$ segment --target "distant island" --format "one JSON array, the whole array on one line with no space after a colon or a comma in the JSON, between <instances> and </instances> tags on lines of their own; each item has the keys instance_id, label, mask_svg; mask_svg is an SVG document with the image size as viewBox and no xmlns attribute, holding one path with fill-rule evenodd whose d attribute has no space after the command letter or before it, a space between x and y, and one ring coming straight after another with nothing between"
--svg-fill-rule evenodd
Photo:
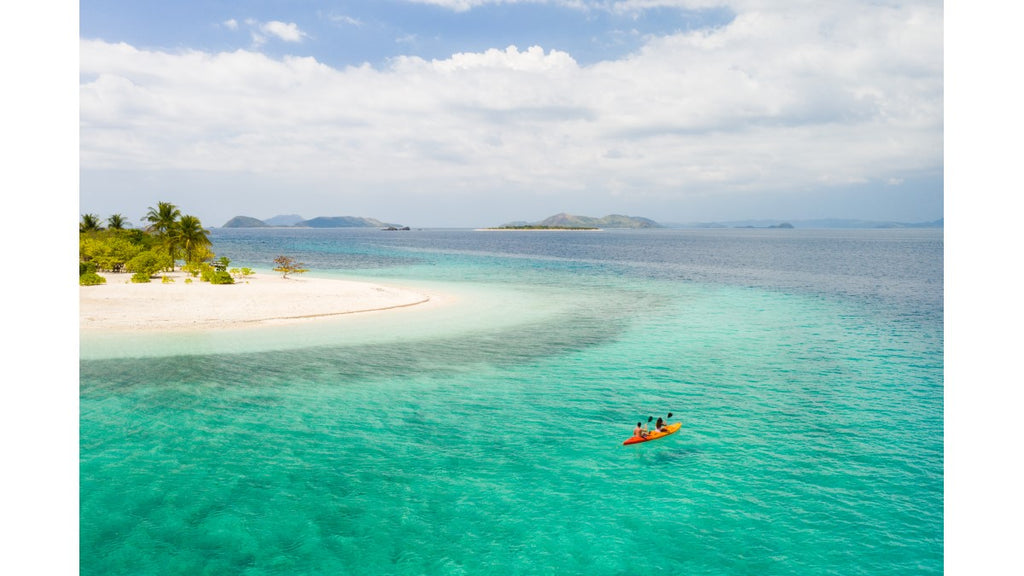
<instances>
[{"instance_id":1,"label":"distant island","mask_svg":"<svg viewBox=\"0 0 1024 576\"><path fill-rule=\"evenodd\" d=\"M491 229L506 230L594 230L606 228L626 229L661 228L660 224L648 218L612 214L599 218L559 213L538 222L513 222Z\"/></svg>"},{"instance_id":2,"label":"distant island","mask_svg":"<svg viewBox=\"0 0 1024 576\"><path fill-rule=\"evenodd\" d=\"M753 229L757 228L772 229L793 229L794 227L791 223L785 222L786 223L774 224L776 225L760 226L749 225L741 226L737 226L737 228L746 228Z\"/></svg>"},{"instance_id":3,"label":"distant island","mask_svg":"<svg viewBox=\"0 0 1024 576\"><path fill-rule=\"evenodd\" d=\"M777 220L755 220L708 222L674 223L665 223L666 227L675 228L717 229L726 228L791 228L814 229L908 229L931 228L944 228L944 219L924 222L905 222L841 219L790 220L785 222Z\"/></svg>"},{"instance_id":4,"label":"distant island","mask_svg":"<svg viewBox=\"0 0 1024 576\"><path fill-rule=\"evenodd\" d=\"M318 217L306 220L297 215L280 215L264 220L246 216L236 216L224 224L221 228L249 228L282 227L327 228L379 228L391 230L398 230L409 229L398 224L386 223L373 218L350 216Z\"/></svg>"},{"instance_id":5,"label":"distant island","mask_svg":"<svg viewBox=\"0 0 1024 576\"><path fill-rule=\"evenodd\" d=\"M224 228L257 228L270 227L271 225L261 220L252 217L244 216L236 216L223 225L221 226Z\"/></svg>"},{"instance_id":6,"label":"distant island","mask_svg":"<svg viewBox=\"0 0 1024 576\"><path fill-rule=\"evenodd\" d=\"M272 227L280 227L293 226L305 220L303 217L297 214L291 214L287 215L279 215L263 220L263 222Z\"/></svg>"}]
</instances>

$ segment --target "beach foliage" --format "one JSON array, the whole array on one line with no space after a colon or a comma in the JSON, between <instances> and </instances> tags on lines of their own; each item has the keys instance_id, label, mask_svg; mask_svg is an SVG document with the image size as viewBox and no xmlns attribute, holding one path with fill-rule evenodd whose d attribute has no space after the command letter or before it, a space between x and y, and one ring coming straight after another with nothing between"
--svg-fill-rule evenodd
<instances>
[{"instance_id":1,"label":"beach foliage","mask_svg":"<svg viewBox=\"0 0 1024 576\"><path fill-rule=\"evenodd\" d=\"M157 248L140 253L126 263L125 268L127 271L137 274L144 274L148 277L154 275L160 271L170 267L172 262L169 256Z\"/></svg>"},{"instance_id":2,"label":"beach foliage","mask_svg":"<svg viewBox=\"0 0 1024 576\"><path fill-rule=\"evenodd\" d=\"M81 216L80 227L80 233L86 233L97 232L103 230L98 216L94 214L84 214Z\"/></svg>"},{"instance_id":3,"label":"beach foliage","mask_svg":"<svg viewBox=\"0 0 1024 576\"><path fill-rule=\"evenodd\" d=\"M100 217L95 214L83 214L80 223L80 240L79 249L80 263L88 263L96 266L94 272L128 272L152 276L161 271L173 271L179 260L185 262L183 268L195 276L199 275L199 264L213 260L215 256L210 249L209 231L203 228L201 221L195 216L183 214L173 203L159 202L143 217L146 227L141 229L131 228L123 215L114 214L107 218L108 228L103 228ZM222 276L219 283L226 283Z\"/></svg>"},{"instance_id":4,"label":"beach foliage","mask_svg":"<svg viewBox=\"0 0 1024 576\"><path fill-rule=\"evenodd\" d=\"M98 285L106 283L106 279L94 272L90 272L82 275L80 275L80 286L91 286Z\"/></svg>"},{"instance_id":5,"label":"beach foliage","mask_svg":"<svg viewBox=\"0 0 1024 576\"><path fill-rule=\"evenodd\" d=\"M234 284L234 279L227 269L230 264L230 260L225 256L223 256L213 262L212 268L212 272L208 277L208 281L212 284Z\"/></svg>"},{"instance_id":6,"label":"beach foliage","mask_svg":"<svg viewBox=\"0 0 1024 576\"><path fill-rule=\"evenodd\" d=\"M132 275L131 280L132 283L149 283L151 280L151 275L143 272L137 272Z\"/></svg>"},{"instance_id":7,"label":"beach foliage","mask_svg":"<svg viewBox=\"0 0 1024 576\"><path fill-rule=\"evenodd\" d=\"M112 229L119 230L125 229L128 224L128 222L124 216L125 215L119 214L114 214L108 217L107 221L108 229Z\"/></svg>"},{"instance_id":8,"label":"beach foliage","mask_svg":"<svg viewBox=\"0 0 1024 576\"><path fill-rule=\"evenodd\" d=\"M289 257L282 255L274 259L274 263L278 266L272 269L277 272L281 272L283 278L287 278L288 274L298 274L308 272L308 269L303 268L304 264L296 261Z\"/></svg>"},{"instance_id":9,"label":"beach foliage","mask_svg":"<svg viewBox=\"0 0 1024 576\"><path fill-rule=\"evenodd\" d=\"M181 269L192 277L196 278L200 277L205 267L211 266L205 262L189 262L183 265Z\"/></svg>"},{"instance_id":10,"label":"beach foliage","mask_svg":"<svg viewBox=\"0 0 1024 576\"><path fill-rule=\"evenodd\" d=\"M221 270L215 270L211 276L209 282L212 284L234 284L234 279L227 271Z\"/></svg>"},{"instance_id":11,"label":"beach foliage","mask_svg":"<svg viewBox=\"0 0 1024 576\"><path fill-rule=\"evenodd\" d=\"M193 263L187 264L182 268L193 277L197 277L203 282L207 282L213 284L234 284L234 279L226 269L219 261L212 264L208 262ZM187 281L192 279L190 277Z\"/></svg>"},{"instance_id":12,"label":"beach foliage","mask_svg":"<svg viewBox=\"0 0 1024 576\"><path fill-rule=\"evenodd\" d=\"M239 268L230 268L229 272L234 279L245 278L255 273L251 268L245 267Z\"/></svg>"},{"instance_id":13,"label":"beach foliage","mask_svg":"<svg viewBox=\"0 0 1024 576\"><path fill-rule=\"evenodd\" d=\"M96 265L93 263L84 263L80 263L80 286L92 286L106 283L106 279L98 274L96 272Z\"/></svg>"},{"instance_id":14,"label":"beach foliage","mask_svg":"<svg viewBox=\"0 0 1024 576\"><path fill-rule=\"evenodd\" d=\"M177 233L178 219L182 216L180 211L174 204L167 202L158 202L156 207L151 207L143 219L149 223L147 230L158 238L162 247L170 257L169 269L173 269L179 246Z\"/></svg>"},{"instance_id":15,"label":"beach foliage","mask_svg":"<svg viewBox=\"0 0 1024 576\"><path fill-rule=\"evenodd\" d=\"M147 249L146 243L133 241L132 237L121 230L113 229L96 233L80 236L80 261L88 262L94 264L99 271L122 272L127 262Z\"/></svg>"},{"instance_id":16,"label":"beach foliage","mask_svg":"<svg viewBox=\"0 0 1024 576\"><path fill-rule=\"evenodd\" d=\"M148 230L160 237L169 235L174 228L177 221L181 216L181 212L174 204L167 202L158 202L156 207L151 207L144 217L145 221L149 222Z\"/></svg>"},{"instance_id":17,"label":"beach foliage","mask_svg":"<svg viewBox=\"0 0 1024 576\"><path fill-rule=\"evenodd\" d=\"M191 215L184 215L172 226L169 236L170 241L175 245L175 249L179 251L185 262L193 262L201 260L201 256L206 256L209 252L208 247L212 244L208 237L209 231L204 229L199 219Z\"/></svg>"},{"instance_id":18,"label":"beach foliage","mask_svg":"<svg viewBox=\"0 0 1024 576\"><path fill-rule=\"evenodd\" d=\"M200 263L194 263L187 266L191 274L204 282L209 282L215 270L211 264L206 262L202 262Z\"/></svg>"}]
</instances>

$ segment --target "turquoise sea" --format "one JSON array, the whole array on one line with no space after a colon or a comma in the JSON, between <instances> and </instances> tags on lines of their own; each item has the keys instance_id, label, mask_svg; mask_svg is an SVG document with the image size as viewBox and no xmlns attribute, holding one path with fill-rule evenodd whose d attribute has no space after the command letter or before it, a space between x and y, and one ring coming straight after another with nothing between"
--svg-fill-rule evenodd
<instances>
[{"instance_id":1,"label":"turquoise sea","mask_svg":"<svg viewBox=\"0 0 1024 576\"><path fill-rule=\"evenodd\" d=\"M80 367L80 563L82 575L157 574L332 574L845 575L942 574L943 563L943 230L770 230L758 229L549 232L214 229L214 251L238 265L267 270L281 253L307 263L311 275L416 287L449 295L456 301L437 308L366 314L279 328L126 338L82 337ZM679 434L638 446L622 446L636 422L669 413L684 424Z\"/></svg>"}]
</instances>

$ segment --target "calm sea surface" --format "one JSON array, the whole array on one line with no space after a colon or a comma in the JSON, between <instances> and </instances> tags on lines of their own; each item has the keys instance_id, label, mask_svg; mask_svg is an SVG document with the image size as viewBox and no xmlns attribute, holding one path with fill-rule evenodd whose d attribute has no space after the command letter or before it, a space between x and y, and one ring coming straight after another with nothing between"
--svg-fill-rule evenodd
<instances>
[{"instance_id":1,"label":"calm sea surface","mask_svg":"<svg viewBox=\"0 0 1024 576\"><path fill-rule=\"evenodd\" d=\"M455 303L432 310L361 315L286 328L145 337L83 339L80 367L80 558L82 574L496 574L862 575L941 574L943 570L943 241L942 230L688 230L537 232L222 229L213 231L214 251L238 265L268 270L282 253L306 263L313 275L417 287L454 296ZM640 446L621 446L637 421L669 413L684 424L679 434Z\"/></svg>"}]
</instances>

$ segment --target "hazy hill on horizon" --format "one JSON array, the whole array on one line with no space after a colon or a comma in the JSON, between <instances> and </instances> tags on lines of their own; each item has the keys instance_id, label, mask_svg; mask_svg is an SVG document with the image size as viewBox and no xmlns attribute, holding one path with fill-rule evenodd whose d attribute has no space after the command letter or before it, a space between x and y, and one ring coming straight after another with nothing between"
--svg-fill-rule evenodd
<instances>
[{"instance_id":1,"label":"hazy hill on horizon","mask_svg":"<svg viewBox=\"0 0 1024 576\"><path fill-rule=\"evenodd\" d=\"M549 217L537 222L515 222L506 224L502 227L523 227L527 226L536 227L569 228L626 228L630 229L643 228L661 228L660 224L648 218L613 214L599 218L587 216L574 215L563 212Z\"/></svg>"},{"instance_id":2,"label":"hazy hill on horizon","mask_svg":"<svg viewBox=\"0 0 1024 576\"><path fill-rule=\"evenodd\" d=\"M790 220L774 219L759 219L728 221L720 221L681 223L666 223L665 226L672 228L700 228L704 229L717 228L776 228L783 224L789 224L796 228L802 228L813 229L817 228L828 229L882 229L905 228L944 228L944 217L934 221L912 223L904 222L855 219L825 218L825 219Z\"/></svg>"},{"instance_id":3,"label":"hazy hill on horizon","mask_svg":"<svg viewBox=\"0 0 1024 576\"><path fill-rule=\"evenodd\" d=\"M268 226L293 226L306 219L297 214L290 214L288 215L279 215L263 220Z\"/></svg>"},{"instance_id":4,"label":"hazy hill on horizon","mask_svg":"<svg viewBox=\"0 0 1024 576\"><path fill-rule=\"evenodd\" d=\"M398 225L386 223L373 218L351 216L317 217L307 220L297 215L281 215L265 220L261 220L253 217L243 216L237 216L232 218L221 227L226 228L247 228L280 227L329 228L368 228L373 227L380 228L397 227Z\"/></svg>"},{"instance_id":5,"label":"hazy hill on horizon","mask_svg":"<svg viewBox=\"0 0 1024 576\"><path fill-rule=\"evenodd\" d=\"M245 216L235 216L220 227L225 228L256 228L269 227L270 225L263 221L253 217Z\"/></svg>"}]
</instances>

